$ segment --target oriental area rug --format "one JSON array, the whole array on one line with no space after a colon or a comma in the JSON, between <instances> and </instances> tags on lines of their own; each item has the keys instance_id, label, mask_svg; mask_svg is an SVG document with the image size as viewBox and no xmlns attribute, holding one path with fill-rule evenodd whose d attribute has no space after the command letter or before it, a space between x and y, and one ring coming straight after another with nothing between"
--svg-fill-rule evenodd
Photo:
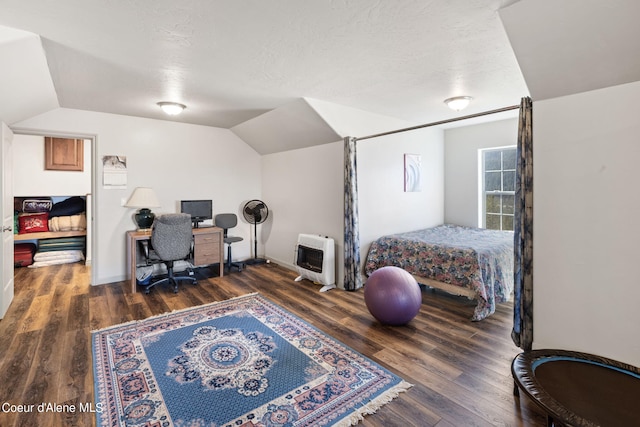
<instances>
[{"instance_id":1,"label":"oriental area rug","mask_svg":"<svg viewBox=\"0 0 640 427\"><path fill-rule=\"evenodd\" d=\"M188 426L192 427L315 426L345 426L354 425L412 386L376 363L332 338L259 294L251 294L240 297L115 326L92 332L95 388L95 399L102 411L97 414L97 426Z\"/></svg>"}]
</instances>

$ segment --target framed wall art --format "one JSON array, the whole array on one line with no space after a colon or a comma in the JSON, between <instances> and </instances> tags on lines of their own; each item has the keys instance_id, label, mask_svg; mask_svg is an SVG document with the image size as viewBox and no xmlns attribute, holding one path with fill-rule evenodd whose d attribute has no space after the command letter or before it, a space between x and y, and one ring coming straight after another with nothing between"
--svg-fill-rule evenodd
<instances>
[{"instance_id":1,"label":"framed wall art","mask_svg":"<svg viewBox=\"0 0 640 427\"><path fill-rule=\"evenodd\" d=\"M422 188L421 160L421 156L417 154L404 154L404 192L420 192Z\"/></svg>"}]
</instances>

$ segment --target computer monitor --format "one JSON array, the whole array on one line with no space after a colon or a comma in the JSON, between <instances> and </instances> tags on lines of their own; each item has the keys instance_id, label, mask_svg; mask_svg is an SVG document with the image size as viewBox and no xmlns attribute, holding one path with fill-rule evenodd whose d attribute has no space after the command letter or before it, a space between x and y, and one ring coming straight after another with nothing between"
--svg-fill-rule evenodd
<instances>
[{"instance_id":1,"label":"computer monitor","mask_svg":"<svg viewBox=\"0 0 640 427\"><path fill-rule=\"evenodd\" d=\"M198 227L200 222L212 219L212 200L181 200L181 212L184 213L190 214L194 229Z\"/></svg>"}]
</instances>

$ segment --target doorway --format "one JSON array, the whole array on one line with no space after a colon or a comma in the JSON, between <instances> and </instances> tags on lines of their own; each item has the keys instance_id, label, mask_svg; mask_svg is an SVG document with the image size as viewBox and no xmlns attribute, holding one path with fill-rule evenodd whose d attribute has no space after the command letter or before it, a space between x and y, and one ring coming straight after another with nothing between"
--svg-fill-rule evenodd
<instances>
[{"instance_id":1,"label":"doorway","mask_svg":"<svg viewBox=\"0 0 640 427\"><path fill-rule=\"evenodd\" d=\"M51 197L55 201L60 201L73 196L85 198L86 235L85 240L85 264L91 267L91 284L96 284L96 247L95 236L96 226L95 215L96 209L95 176L96 139L95 135L84 135L14 129L13 155L14 197ZM69 171L45 170L45 137L78 139L83 141L83 170Z\"/></svg>"}]
</instances>

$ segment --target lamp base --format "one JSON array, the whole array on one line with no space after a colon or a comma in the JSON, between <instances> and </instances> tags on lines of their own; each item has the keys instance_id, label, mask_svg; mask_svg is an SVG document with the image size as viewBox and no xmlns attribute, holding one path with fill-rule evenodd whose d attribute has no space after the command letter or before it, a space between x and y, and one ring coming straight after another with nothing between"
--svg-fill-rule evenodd
<instances>
[{"instance_id":1,"label":"lamp base","mask_svg":"<svg viewBox=\"0 0 640 427\"><path fill-rule=\"evenodd\" d=\"M155 218L155 214L151 212L151 210L147 208L142 208L139 212L134 215L135 220L140 230L146 229L150 229L153 223Z\"/></svg>"}]
</instances>

